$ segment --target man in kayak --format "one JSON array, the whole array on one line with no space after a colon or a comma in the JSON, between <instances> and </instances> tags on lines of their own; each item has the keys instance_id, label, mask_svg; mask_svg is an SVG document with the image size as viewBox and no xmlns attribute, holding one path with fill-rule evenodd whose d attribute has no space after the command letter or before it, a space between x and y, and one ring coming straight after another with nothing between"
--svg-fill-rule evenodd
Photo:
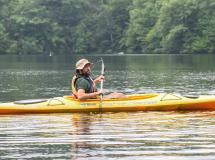
<instances>
[{"instance_id":1,"label":"man in kayak","mask_svg":"<svg viewBox=\"0 0 215 160\"><path fill-rule=\"evenodd\" d=\"M92 63L85 59L80 59L76 64L76 68L75 70L76 74L73 78L72 82L73 98L76 99L82 100L96 98L102 93L104 95L105 95L104 91L97 91L96 84L97 82L101 82L101 80L102 78L104 82L105 81L105 77L101 75L101 76L94 80L93 79L89 77L90 73L90 68L93 63ZM103 99L120 98L128 98L128 97L121 93L117 93L115 92L111 94L104 97Z\"/></svg>"}]
</instances>

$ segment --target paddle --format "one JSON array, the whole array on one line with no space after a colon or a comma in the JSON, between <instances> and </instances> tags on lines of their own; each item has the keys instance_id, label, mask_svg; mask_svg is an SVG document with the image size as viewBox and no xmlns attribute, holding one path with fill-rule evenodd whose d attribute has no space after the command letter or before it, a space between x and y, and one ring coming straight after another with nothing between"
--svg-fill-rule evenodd
<instances>
[{"instance_id":1,"label":"paddle","mask_svg":"<svg viewBox=\"0 0 215 160\"><path fill-rule=\"evenodd\" d=\"M100 93L100 98L99 111L102 112L102 99L103 95L104 94ZM103 61L103 60L101 57L102 65L101 75L104 76L105 67ZM103 79L101 79L101 90L103 90Z\"/></svg>"}]
</instances>

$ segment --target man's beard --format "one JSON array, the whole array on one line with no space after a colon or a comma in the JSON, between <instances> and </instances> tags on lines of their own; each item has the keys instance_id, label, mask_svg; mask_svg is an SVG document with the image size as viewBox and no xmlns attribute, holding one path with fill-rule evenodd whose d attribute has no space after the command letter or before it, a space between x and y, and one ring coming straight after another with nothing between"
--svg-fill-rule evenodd
<instances>
[{"instance_id":1,"label":"man's beard","mask_svg":"<svg viewBox=\"0 0 215 160\"><path fill-rule=\"evenodd\" d=\"M87 70L86 72L82 72L83 74L89 76L90 74L90 70L88 74Z\"/></svg>"}]
</instances>

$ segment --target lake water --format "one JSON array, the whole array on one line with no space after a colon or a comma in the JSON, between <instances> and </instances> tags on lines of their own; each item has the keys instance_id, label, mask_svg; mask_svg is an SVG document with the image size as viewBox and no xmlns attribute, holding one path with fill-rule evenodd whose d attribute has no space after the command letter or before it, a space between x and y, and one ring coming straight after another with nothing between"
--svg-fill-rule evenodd
<instances>
[{"instance_id":1,"label":"lake water","mask_svg":"<svg viewBox=\"0 0 215 160\"><path fill-rule=\"evenodd\" d=\"M91 160L98 159L121 159L125 160L138 159L178 159L182 160L187 159L215 159L215 111L184 111L154 112L150 111L146 112L138 111L140 112L110 112L101 114L99 113L34 114L12 115L0 115L0 159L87 159ZM72 94L71 87L71 80L74 75L75 64L80 58L85 58L94 63L91 72L93 78L97 78L101 73L101 63L96 63L103 57L106 70L105 75L104 91L108 94L112 92L120 92L126 94L165 93L194 94L192 95L215 95L215 55L93 55L89 56L85 55L55 55L51 56L45 55L0 55L0 103L9 102L26 99L49 98Z\"/></svg>"}]
</instances>

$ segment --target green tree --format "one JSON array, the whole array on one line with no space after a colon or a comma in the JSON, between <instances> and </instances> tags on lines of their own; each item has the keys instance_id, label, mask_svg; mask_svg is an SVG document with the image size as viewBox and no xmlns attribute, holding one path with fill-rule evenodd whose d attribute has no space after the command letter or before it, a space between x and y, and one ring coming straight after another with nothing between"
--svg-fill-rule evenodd
<instances>
[{"instance_id":1,"label":"green tree","mask_svg":"<svg viewBox=\"0 0 215 160\"><path fill-rule=\"evenodd\" d=\"M130 19L129 12L130 11L133 4L132 0L109 0L107 5L108 5L111 10L113 24L112 25L111 31L112 35L112 45L111 45L114 51L126 51L126 46L125 41L126 31L128 27L129 19Z\"/></svg>"},{"instance_id":2,"label":"green tree","mask_svg":"<svg viewBox=\"0 0 215 160\"><path fill-rule=\"evenodd\" d=\"M11 9L11 15L9 19L10 24L11 26L11 30L10 34L12 42L11 43L11 47L6 51L10 52L15 53L21 52L19 53L36 53L43 52L43 47L44 39L43 41L44 29L48 25L49 21L49 20L46 16L47 14L45 6L39 4L43 2L42 0L29 1L27 0L19 0L15 3L11 1L11 6L13 6Z\"/></svg>"},{"instance_id":3,"label":"green tree","mask_svg":"<svg viewBox=\"0 0 215 160\"><path fill-rule=\"evenodd\" d=\"M72 48L76 41L72 38L75 36L75 30L74 30L90 11L91 7L89 7L91 1L77 0L63 0L59 1L47 0L18 0L16 6L10 17L10 21L13 23L12 28L11 36L13 40L12 41L10 49L8 49L9 52L18 53L16 52L29 53L49 52L62 53L70 53L76 51L78 51Z\"/></svg>"},{"instance_id":4,"label":"green tree","mask_svg":"<svg viewBox=\"0 0 215 160\"><path fill-rule=\"evenodd\" d=\"M215 22L215 10L214 12L215 6L215 2L212 0L208 0L206 1L201 1L200 5L199 3L199 7L200 13L199 11L197 15L198 19L198 23L196 25L195 29L198 34L197 34L193 37L195 38L194 41L191 46L192 46L193 53L214 53L215 49L215 45L214 47L215 41L215 28L214 30Z\"/></svg>"},{"instance_id":5,"label":"green tree","mask_svg":"<svg viewBox=\"0 0 215 160\"><path fill-rule=\"evenodd\" d=\"M130 20L126 35L126 46L128 47L127 52L132 53L136 52L141 53L147 53L152 52L153 48L152 42L153 38L155 35L154 30L155 32L154 27L157 21L158 13L156 6L157 4L158 6L159 1L153 0L134 0L133 3L133 8L130 12ZM152 35L153 32L153 36Z\"/></svg>"},{"instance_id":6,"label":"green tree","mask_svg":"<svg viewBox=\"0 0 215 160\"><path fill-rule=\"evenodd\" d=\"M9 10L7 6L8 4L8 2L3 0L0 0L0 43L1 41L0 46L0 54L2 53L6 53L7 48L9 48L10 44L9 34L6 28L8 26L6 25L8 14L9 16Z\"/></svg>"},{"instance_id":7,"label":"green tree","mask_svg":"<svg viewBox=\"0 0 215 160\"><path fill-rule=\"evenodd\" d=\"M196 15L199 10L198 9L198 4L199 6L198 0L182 0L178 1L174 0L168 0L164 1L161 8L159 12L159 16L158 20L156 24L156 27L158 35L162 38L161 42L162 52L165 53L182 53L191 52L191 47L189 47L193 40L193 35L195 34L194 27L197 23L197 19Z\"/></svg>"}]
</instances>

